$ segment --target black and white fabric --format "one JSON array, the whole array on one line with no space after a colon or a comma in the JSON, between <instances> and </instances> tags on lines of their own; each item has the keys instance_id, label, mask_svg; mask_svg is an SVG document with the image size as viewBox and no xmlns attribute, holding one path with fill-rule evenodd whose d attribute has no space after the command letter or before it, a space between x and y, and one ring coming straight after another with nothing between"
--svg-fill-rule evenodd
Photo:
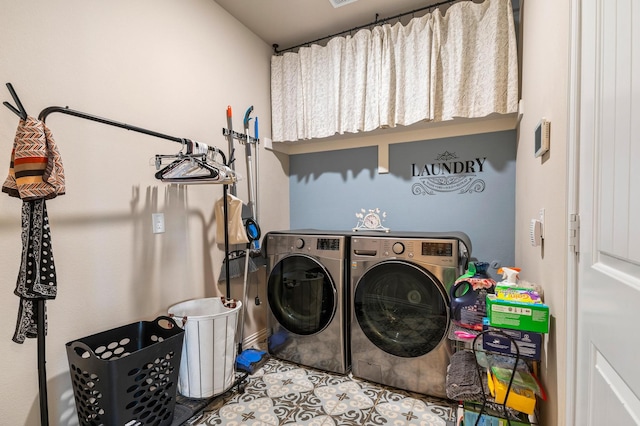
<instances>
[{"instance_id":1,"label":"black and white fabric","mask_svg":"<svg viewBox=\"0 0 640 426\"><path fill-rule=\"evenodd\" d=\"M22 243L21 263L14 293L20 297L18 316L13 341L17 343L23 343L26 338L37 338L38 313L36 307L36 301L54 299L57 292L57 281L51 241L51 236L45 200L39 199L37 200L23 202L21 219L22 223L22 231L21 235ZM45 318L45 334L46 332L46 316Z\"/></svg>"},{"instance_id":2,"label":"black and white fabric","mask_svg":"<svg viewBox=\"0 0 640 426\"><path fill-rule=\"evenodd\" d=\"M22 242L21 263L14 293L20 297L16 327L12 341L23 344L25 338L38 338L38 307L40 300L44 308L41 312L46 318L41 318L45 334L47 329L45 300L55 299L57 291L57 283L51 243L51 237L45 201L65 194L65 181L64 170L60 154L50 131L44 122L29 116L26 120L20 120L16 131L9 169L9 174L2 187L2 191L12 197L19 198L23 201L21 215L22 227L21 236Z\"/></svg>"}]
</instances>

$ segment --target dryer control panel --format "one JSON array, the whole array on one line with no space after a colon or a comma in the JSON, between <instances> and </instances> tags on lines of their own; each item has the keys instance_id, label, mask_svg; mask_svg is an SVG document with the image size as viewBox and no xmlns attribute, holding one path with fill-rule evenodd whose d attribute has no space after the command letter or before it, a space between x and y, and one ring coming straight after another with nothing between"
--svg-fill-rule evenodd
<instances>
[{"instance_id":1,"label":"dryer control panel","mask_svg":"<svg viewBox=\"0 0 640 426\"><path fill-rule=\"evenodd\" d=\"M445 266L457 266L458 262L458 239L398 239L391 237L356 237L351 238L351 259L356 260L361 258L362 260L373 259L402 259L411 260L422 263Z\"/></svg>"}]
</instances>

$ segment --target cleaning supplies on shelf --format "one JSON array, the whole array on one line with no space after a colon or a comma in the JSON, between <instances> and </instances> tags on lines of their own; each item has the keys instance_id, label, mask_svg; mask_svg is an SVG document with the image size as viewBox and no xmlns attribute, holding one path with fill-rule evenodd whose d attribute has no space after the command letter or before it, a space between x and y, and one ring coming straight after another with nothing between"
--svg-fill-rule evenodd
<instances>
[{"instance_id":1,"label":"cleaning supplies on shelf","mask_svg":"<svg viewBox=\"0 0 640 426\"><path fill-rule=\"evenodd\" d=\"M498 269L498 273L502 273L503 281L497 282L495 289L495 294L497 299L525 303L542 303L542 297L539 291L539 286L532 285L528 283L518 281L520 268L505 268L507 267Z\"/></svg>"},{"instance_id":2,"label":"cleaning supplies on shelf","mask_svg":"<svg viewBox=\"0 0 640 426\"><path fill-rule=\"evenodd\" d=\"M542 288L538 285L518 280L520 268L502 268L498 271L503 274L503 281L496 284L494 293L486 295L486 309L489 325L495 327L539 333L549 333L549 307L543 303Z\"/></svg>"},{"instance_id":3,"label":"cleaning supplies on shelf","mask_svg":"<svg viewBox=\"0 0 640 426\"><path fill-rule=\"evenodd\" d=\"M497 273L502 275L503 281L497 283L497 286L501 286L512 287L516 286L519 277L518 275L521 270L520 268L512 267L503 267L498 269Z\"/></svg>"},{"instance_id":4,"label":"cleaning supplies on shelf","mask_svg":"<svg viewBox=\"0 0 640 426\"><path fill-rule=\"evenodd\" d=\"M451 308L452 319L453 323L461 327L473 330L482 330L483 319L486 315L486 298L488 294L494 294L496 282L487 273L487 269L489 265L487 262L470 262L466 273L458 278L450 290Z\"/></svg>"},{"instance_id":5,"label":"cleaning supplies on shelf","mask_svg":"<svg viewBox=\"0 0 640 426\"><path fill-rule=\"evenodd\" d=\"M487 371L488 381L488 386L491 393L497 403L504 403L506 397L506 406L527 414L533 414L535 409L536 401L536 395L542 396L542 392L537 382L530 373L517 370L514 372L511 370L497 367L493 367ZM513 380L507 396L507 392L512 373L513 375Z\"/></svg>"},{"instance_id":6,"label":"cleaning supplies on shelf","mask_svg":"<svg viewBox=\"0 0 640 426\"><path fill-rule=\"evenodd\" d=\"M513 302L528 303L543 304L541 297L538 292L530 288L514 287L507 287L497 286L495 291L495 295L498 300L513 301Z\"/></svg>"},{"instance_id":7,"label":"cleaning supplies on shelf","mask_svg":"<svg viewBox=\"0 0 640 426\"><path fill-rule=\"evenodd\" d=\"M502 267L497 270L497 273L502 275L502 281L496 283L496 288L495 293L499 298L504 299L511 298L511 300L516 300L519 296L505 296L503 295L522 294L527 294L531 297L520 297L520 301L527 302L534 302L538 301L542 304L543 296L542 286L532 283L520 279L521 268L515 267Z\"/></svg>"},{"instance_id":8,"label":"cleaning supplies on shelf","mask_svg":"<svg viewBox=\"0 0 640 426\"><path fill-rule=\"evenodd\" d=\"M542 303L531 303L509 300L500 299L494 294L490 294L486 296L486 307L490 326L542 333L548 333L549 329L549 307Z\"/></svg>"},{"instance_id":9,"label":"cleaning supplies on shelf","mask_svg":"<svg viewBox=\"0 0 640 426\"><path fill-rule=\"evenodd\" d=\"M491 366L491 372L494 378L507 386L513 374L512 389L527 389L532 391L533 393L541 398L546 399L546 396L543 392L538 382L530 372L520 369L516 369L515 374L511 368L507 368L496 366Z\"/></svg>"},{"instance_id":10,"label":"cleaning supplies on shelf","mask_svg":"<svg viewBox=\"0 0 640 426\"><path fill-rule=\"evenodd\" d=\"M539 361L541 358L541 353L543 338L541 333L503 328L492 327L488 325L488 318L485 318L484 332L482 342L482 350L495 352L514 356L519 353L520 357Z\"/></svg>"}]
</instances>

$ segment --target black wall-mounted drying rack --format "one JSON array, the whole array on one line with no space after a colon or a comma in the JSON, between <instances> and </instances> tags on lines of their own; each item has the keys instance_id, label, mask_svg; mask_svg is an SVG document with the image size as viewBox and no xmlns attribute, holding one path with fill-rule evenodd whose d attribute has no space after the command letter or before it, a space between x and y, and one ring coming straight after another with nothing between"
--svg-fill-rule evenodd
<instances>
[{"instance_id":1,"label":"black wall-mounted drying rack","mask_svg":"<svg viewBox=\"0 0 640 426\"><path fill-rule=\"evenodd\" d=\"M45 330L45 301L39 298L36 302L38 317L37 326L39 395L41 426L49 426L48 414L46 363ZM49 115L57 112L120 128L183 144L185 139L168 135L154 131L70 109L68 107L50 106L40 112L38 119L44 122ZM16 93L11 83L5 83L15 103L17 108L6 101L2 103L24 121L28 118L28 114ZM224 220L225 260L228 264L229 259L228 226L228 202L227 198L228 184L223 183L223 195L224 199L223 208ZM228 164L225 155L218 148L210 147L209 150L215 150L217 154L221 155L225 166L229 166L233 157L233 152L229 153L230 160ZM226 297L230 300L230 270L226 267ZM238 133L238 137L244 137Z\"/></svg>"}]
</instances>

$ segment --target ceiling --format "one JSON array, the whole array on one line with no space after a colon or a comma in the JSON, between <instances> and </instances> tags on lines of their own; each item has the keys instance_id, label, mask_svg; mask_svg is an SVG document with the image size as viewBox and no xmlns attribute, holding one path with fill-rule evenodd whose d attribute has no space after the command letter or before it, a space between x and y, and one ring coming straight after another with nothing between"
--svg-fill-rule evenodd
<instances>
[{"instance_id":1,"label":"ceiling","mask_svg":"<svg viewBox=\"0 0 640 426\"><path fill-rule=\"evenodd\" d=\"M214 0L223 8L263 40L270 45L278 44L280 50L301 44L374 22L377 14L379 20L444 2L440 0L360 0L352 2L343 1L342 6L334 8L330 0ZM414 14L421 17L427 10Z\"/></svg>"}]
</instances>

